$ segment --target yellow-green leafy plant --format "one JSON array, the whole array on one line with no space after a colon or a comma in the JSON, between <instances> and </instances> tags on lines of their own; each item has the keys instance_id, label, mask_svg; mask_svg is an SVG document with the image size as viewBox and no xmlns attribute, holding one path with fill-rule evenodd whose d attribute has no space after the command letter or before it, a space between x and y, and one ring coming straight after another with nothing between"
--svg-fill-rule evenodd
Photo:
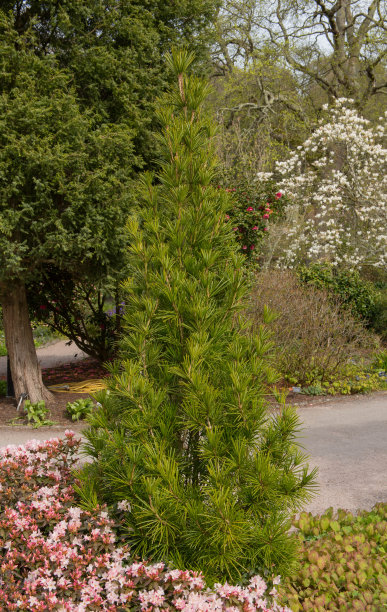
<instances>
[{"instance_id":1,"label":"yellow-green leafy plant","mask_svg":"<svg viewBox=\"0 0 387 612\"><path fill-rule=\"evenodd\" d=\"M296 575L285 581L281 588L284 595L283 601L287 603L293 612L308 610L324 611L328 610L337 611L358 610L362 612L375 612L387 608L387 503L378 503L370 512L364 511L357 515L340 509L335 515L331 508L320 516L314 516L310 513L302 513L295 523L301 545L300 567Z\"/></svg>"}]
</instances>

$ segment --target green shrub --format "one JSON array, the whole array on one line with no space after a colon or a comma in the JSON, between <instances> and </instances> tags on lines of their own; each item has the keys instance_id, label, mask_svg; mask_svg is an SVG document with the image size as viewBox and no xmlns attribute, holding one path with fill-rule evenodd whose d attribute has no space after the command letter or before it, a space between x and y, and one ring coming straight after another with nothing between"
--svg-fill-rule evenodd
<instances>
[{"instance_id":1,"label":"green shrub","mask_svg":"<svg viewBox=\"0 0 387 612\"><path fill-rule=\"evenodd\" d=\"M275 182L271 181L251 183L243 182L234 183L232 187L225 188L231 195L230 202L233 206L227 211L226 220L230 223L239 248L248 260L257 261L261 244L265 237L270 225L274 223L283 216L283 211L287 203L287 199L276 187Z\"/></svg>"},{"instance_id":2,"label":"green shrub","mask_svg":"<svg viewBox=\"0 0 387 612\"><path fill-rule=\"evenodd\" d=\"M73 421L78 421L84 419L91 413L94 408L94 402L89 398L81 398L71 403L72 402L67 402L66 410L67 414L71 417Z\"/></svg>"},{"instance_id":3,"label":"green shrub","mask_svg":"<svg viewBox=\"0 0 387 612\"><path fill-rule=\"evenodd\" d=\"M380 292L378 297L376 301L374 315L372 321L372 327L382 338L383 342L387 342L387 288L383 288Z\"/></svg>"},{"instance_id":4,"label":"green shrub","mask_svg":"<svg viewBox=\"0 0 387 612\"><path fill-rule=\"evenodd\" d=\"M374 359L372 365L374 369L380 370L386 372L387 372L387 350L383 350L378 353L374 356Z\"/></svg>"},{"instance_id":5,"label":"green shrub","mask_svg":"<svg viewBox=\"0 0 387 612\"><path fill-rule=\"evenodd\" d=\"M349 307L353 314L362 318L367 324L372 326L376 313L379 294L374 284L361 278L359 272L355 270L338 269L328 264L313 264L309 266L301 266L297 271L297 275L302 283L312 285L317 288L326 290L330 293L338 297L340 301L344 306Z\"/></svg>"},{"instance_id":6,"label":"green shrub","mask_svg":"<svg viewBox=\"0 0 387 612\"><path fill-rule=\"evenodd\" d=\"M313 489L315 471L310 473L295 441L299 425L297 413L288 407L268 414L263 394L266 381L278 379L266 361L273 344L264 324L255 335L246 333L248 324L242 318L250 288L245 272L243 255L239 254L232 231L223 218L230 205L228 194L214 186L213 126L200 107L208 89L202 81L182 74L191 59L184 53L175 53L173 63L179 86L165 98L158 114L165 129L160 137L162 156L158 177L144 176L140 216L128 222L130 279L126 283L124 330L120 347L120 358L109 384L112 393L98 396L101 406L89 419L91 427L86 433L89 454L96 460L83 468L81 496L85 507L106 501L111 506L123 499L131 504L122 527L132 551L142 557L204 572L209 581L242 580L257 570L287 574L295 559L294 537L288 533L290 509L302 505Z\"/></svg>"},{"instance_id":7,"label":"green shrub","mask_svg":"<svg viewBox=\"0 0 387 612\"><path fill-rule=\"evenodd\" d=\"M0 396L5 396L7 392L7 382L4 380L0 380Z\"/></svg>"},{"instance_id":8,"label":"green shrub","mask_svg":"<svg viewBox=\"0 0 387 612\"><path fill-rule=\"evenodd\" d=\"M366 348L371 349L379 341L365 329L363 324L348 311L342 308L340 302L334 302L326 290L300 284L294 272L287 270L269 270L257 273L250 301L249 314L256 329L262 323L265 304L278 315L271 326L275 343L277 347L276 365L288 382L306 387L327 382L341 376L342 369L350 359L361 355Z\"/></svg>"},{"instance_id":9,"label":"green shrub","mask_svg":"<svg viewBox=\"0 0 387 612\"><path fill-rule=\"evenodd\" d=\"M348 364L339 368L335 375L328 376L323 382L312 385L303 386L298 383L297 379L291 378L292 384L296 387L301 386L301 394L312 395L335 395L340 394L344 395L360 393L367 393L380 390L387 388L387 368L376 365L384 363L382 357L378 357L369 367L359 364Z\"/></svg>"},{"instance_id":10,"label":"green shrub","mask_svg":"<svg viewBox=\"0 0 387 612\"><path fill-rule=\"evenodd\" d=\"M0 327L0 356L3 356L7 355L7 349L6 349L4 333Z\"/></svg>"},{"instance_id":11,"label":"green shrub","mask_svg":"<svg viewBox=\"0 0 387 612\"><path fill-rule=\"evenodd\" d=\"M341 611L354 610L375 612L384 609L387 605L387 503L379 503L369 512L365 511L356 516L349 512L340 509L335 516L331 508L320 516L313 516L309 513L302 513L295 523L301 547L300 568L295 576L285 581L280 590L284 595L283 601L290 606L293 612L304 610L334 610Z\"/></svg>"},{"instance_id":12,"label":"green shrub","mask_svg":"<svg viewBox=\"0 0 387 612\"><path fill-rule=\"evenodd\" d=\"M30 400L26 400L24 404L24 411L26 415L28 423L33 425L34 428L38 428L43 426L54 425L53 421L47 419L49 412L48 408L45 405L45 401L40 401L32 404Z\"/></svg>"}]
</instances>

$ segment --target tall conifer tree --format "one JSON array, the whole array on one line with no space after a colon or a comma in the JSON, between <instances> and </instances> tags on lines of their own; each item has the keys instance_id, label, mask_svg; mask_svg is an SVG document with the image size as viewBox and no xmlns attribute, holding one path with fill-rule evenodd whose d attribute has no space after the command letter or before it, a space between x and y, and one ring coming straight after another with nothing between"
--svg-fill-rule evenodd
<instances>
[{"instance_id":1,"label":"tall conifer tree","mask_svg":"<svg viewBox=\"0 0 387 612\"><path fill-rule=\"evenodd\" d=\"M241 318L248 299L249 285L225 213L230 206L228 195L213 186L216 162L212 148L213 127L201 108L209 89L204 81L186 74L193 57L185 52L175 52L170 62L178 78L178 85L160 104L159 116L164 128L160 136L161 157L159 174L144 176L141 216L129 220L131 276L126 283L127 297L124 335L121 346L121 358L112 380L110 393L101 398L102 407L93 418L87 434L88 450L95 460L84 472L82 494L85 505L127 499L131 507L125 518L128 537L134 551L145 557L167 561L181 568L201 569L211 579L241 579L246 572L267 569L285 573L294 559L295 544L287 533L289 513L300 507L310 491L314 476L307 468L294 440L298 421L293 412L284 408L275 416L269 417L263 396L264 381L272 374L264 359L272 344L265 328L254 337Z\"/></svg>"}]
</instances>

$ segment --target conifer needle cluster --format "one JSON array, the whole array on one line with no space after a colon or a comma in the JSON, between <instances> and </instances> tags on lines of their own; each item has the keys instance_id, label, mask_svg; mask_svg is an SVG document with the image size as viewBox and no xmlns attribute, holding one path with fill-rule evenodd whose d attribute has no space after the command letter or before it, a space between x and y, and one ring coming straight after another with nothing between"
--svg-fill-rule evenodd
<instances>
[{"instance_id":1,"label":"conifer needle cluster","mask_svg":"<svg viewBox=\"0 0 387 612\"><path fill-rule=\"evenodd\" d=\"M179 568L202 570L209 580L242 580L251 572L287 573L295 558L295 544L288 532L290 513L300 508L313 486L314 473L308 472L304 457L295 443L299 421L292 410L285 408L269 414L263 395L265 383L275 377L266 360L272 346L267 328L262 327L257 334L251 334L243 317L250 290L243 263L225 215L230 206L228 193L215 188L216 163L212 143L214 129L202 106L209 90L205 81L186 74L193 57L185 51L175 51L169 60L177 76L177 86L160 102L159 115L163 128L159 138L162 155L158 174L143 176L140 213L129 220L131 277L126 282L125 330L109 393L101 397L101 409L91 418L88 433L88 451L95 461L84 470L82 492L83 504L128 502L124 531L135 553L153 561L165 561Z\"/></svg>"}]
</instances>

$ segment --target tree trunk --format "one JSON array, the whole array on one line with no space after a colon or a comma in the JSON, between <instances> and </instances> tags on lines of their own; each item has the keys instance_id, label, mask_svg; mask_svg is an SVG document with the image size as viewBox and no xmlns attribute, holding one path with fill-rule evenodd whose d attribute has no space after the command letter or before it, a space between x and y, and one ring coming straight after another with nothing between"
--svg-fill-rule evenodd
<instances>
[{"instance_id":1,"label":"tree trunk","mask_svg":"<svg viewBox=\"0 0 387 612\"><path fill-rule=\"evenodd\" d=\"M48 404L52 403L54 397L43 384L41 371L38 361L34 344L32 331L27 302L26 291L24 283L20 281L15 281L6 286L1 286L0 298L3 311L3 320L6 346L9 358L16 399L18 400L23 392L28 394L28 398L33 403L43 400Z\"/></svg>"}]
</instances>

